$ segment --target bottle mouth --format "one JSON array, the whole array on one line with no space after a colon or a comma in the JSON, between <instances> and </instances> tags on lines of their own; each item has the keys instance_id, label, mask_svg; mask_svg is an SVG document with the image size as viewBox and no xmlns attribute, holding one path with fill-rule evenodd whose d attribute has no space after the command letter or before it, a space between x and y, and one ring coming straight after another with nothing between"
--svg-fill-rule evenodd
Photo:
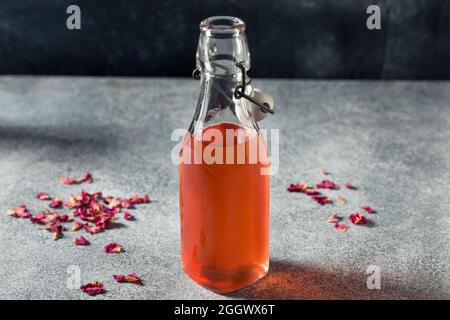
<instances>
[{"instance_id":1,"label":"bottle mouth","mask_svg":"<svg viewBox=\"0 0 450 320\"><path fill-rule=\"evenodd\" d=\"M215 16L202 20L200 24L200 28L201 32L211 37L222 38L234 37L239 35L245 31L246 26L243 20L236 17L226 16Z\"/></svg>"}]
</instances>

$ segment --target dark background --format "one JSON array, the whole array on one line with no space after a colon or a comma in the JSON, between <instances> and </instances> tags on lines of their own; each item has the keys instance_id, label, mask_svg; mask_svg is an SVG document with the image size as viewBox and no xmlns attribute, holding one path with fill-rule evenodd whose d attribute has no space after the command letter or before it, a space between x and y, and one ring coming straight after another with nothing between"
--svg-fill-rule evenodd
<instances>
[{"instance_id":1,"label":"dark background","mask_svg":"<svg viewBox=\"0 0 450 320\"><path fill-rule=\"evenodd\" d=\"M203 18L214 15L233 15L244 19L247 24L247 34L252 56L251 76L293 78L446 79L450 77L450 0L258 0L240 1L122 0L0 0L0 74L124 75L137 76L190 76L195 64L195 51L199 32L198 25ZM82 30L69 31L66 27L66 7L74 3L81 7ZM382 10L382 30L368 30L366 26L366 9L371 4L378 4Z\"/></svg>"}]
</instances>

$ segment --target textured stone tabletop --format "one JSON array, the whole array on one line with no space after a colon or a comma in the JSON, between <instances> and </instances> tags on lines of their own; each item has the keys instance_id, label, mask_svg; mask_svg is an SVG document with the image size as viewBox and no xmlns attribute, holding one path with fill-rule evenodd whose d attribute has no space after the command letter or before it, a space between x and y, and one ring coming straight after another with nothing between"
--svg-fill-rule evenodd
<instances>
[{"instance_id":1,"label":"textured stone tabletop","mask_svg":"<svg viewBox=\"0 0 450 320\"><path fill-rule=\"evenodd\" d=\"M310 81L254 80L255 85L271 93L276 101L276 114L263 122L263 128L280 128L280 170L271 179L271 265L269 274L254 285L225 296L212 293L195 284L182 273L179 254L178 168L170 162L170 152L175 143L169 140L174 128L187 128L193 115L198 95L198 82L187 79L65 78L47 77L0 77L0 295L1 299L168 299L268 298L279 299L343 298L360 299L450 298L450 82ZM82 189L120 196L148 193L154 202L134 209L135 221L119 220L115 228L94 236L86 235L92 243L87 247L76 247L71 242L71 232L57 242L40 226L5 215L7 209L25 203L33 214L46 206L34 197L39 190L65 197ZM321 167L334 173L330 178L341 184L347 180L359 188L354 191L342 189L328 194L346 196L348 204L320 206L301 194L288 193L285 188L292 182L318 182ZM325 222L329 214L338 212L345 217L362 205L369 205L377 209L367 226L353 226L343 235ZM73 268L79 268L82 283L98 280L104 282L107 292L94 298L68 286ZM94 184L70 186L58 184L61 175L80 175L87 171L93 172ZM112 274L134 272L144 278L145 286L118 284L111 279ZM368 290L366 283L368 266L380 267L381 289ZM102 253L102 246L112 240L122 243L127 252L115 255Z\"/></svg>"}]
</instances>

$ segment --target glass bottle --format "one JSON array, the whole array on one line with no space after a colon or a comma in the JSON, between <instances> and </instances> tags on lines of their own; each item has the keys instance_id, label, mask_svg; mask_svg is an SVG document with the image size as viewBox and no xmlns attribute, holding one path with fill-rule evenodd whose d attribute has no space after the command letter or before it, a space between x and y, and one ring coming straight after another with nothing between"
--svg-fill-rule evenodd
<instances>
[{"instance_id":1,"label":"glass bottle","mask_svg":"<svg viewBox=\"0 0 450 320\"><path fill-rule=\"evenodd\" d=\"M235 97L235 88L241 84L244 75L237 63L249 70L250 58L245 32L245 24L241 19L223 16L204 19L200 25L200 35L196 57L196 62L200 77L201 87L197 108L187 134L183 140L180 153L181 161L179 166L180 184L181 253L184 272L195 281L210 290L222 293L233 291L253 283L265 275L269 266L269 176L267 172L269 164L266 145L251 111L252 104L248 100ZM246 91L252 89L249 85Z\"/></svg>"}]
</instances>

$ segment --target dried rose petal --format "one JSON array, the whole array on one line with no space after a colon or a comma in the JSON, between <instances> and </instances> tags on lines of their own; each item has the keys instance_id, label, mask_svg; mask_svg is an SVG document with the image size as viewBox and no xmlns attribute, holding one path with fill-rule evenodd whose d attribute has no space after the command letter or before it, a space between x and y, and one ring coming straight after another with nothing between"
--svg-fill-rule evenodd
<instances>
[{"instance_id":1,"label":"dried rose petal","mask_svg":"<svg viewBox=\"0 0 450 320\"><path fill-rule=\"evenodd\" d=\"M29 212L29 211L25 205L21 205L21 206L11 209L7 210L7 215L14 217L25 219L31 217L31 215Z\"/></svg>"},{"instance_id":2,"label":"dried rose petal","mask_svg":"<svg viewBox=\"0 0 450 320\"><path fill-rule=\"evenodd\" d=\"M353 190L356 189L353 185L348 182L345 182L344 185L347 189Z\"/></svg>"},{"instance_id":3,"label":"dried rose petal","mask_svg":"<svg viewBox=\"0 0 450 320\"><path fill-rule=\"evenodd\" d=\"M332 214L334 215L329 216L326 221L326 222L331 223L337 223L339 220L339 218L337 214Z\"/></svg>"},{"instance_id":4,"label":"dried rose petal","mask_svg":"<svg viewBox=\"0 0 450 320\"><path fill-rule=\"evenodd\" d=\"M91 234L96 234L104 230L105 229L99 226L95 226L97 225L92 226L87 223L83 225L83 226L86 231Z\"/></svg>"},{"instance_id":5,"label":"dried rose petal","mask_svg":"<svg viewBox=\"0 0 450 320\"><path fill-rule=\"evenodd\" d=\"M317 191L312 189L307 189L305 192L306 195L311 196L319 196L320 194L321 193Z\"/></svg>"},{"instance_id":6,"label":"dried rose petal","mask_svg":"<svg viewBox=\"0 0 450 320\"><path fill-rule=\"evenodd\" d=\"M338 189L338 186L333 182L329 180L323 180L323 181L317 184L316 185L317 188L322 189Z\"/></svg>"},{"instance_id":7,"label":"dried rose petal","mask_svg":"<svg viewBox=\"0 0 450 320\"><path fill-rule=\"evenodd\" d=\"M88 172L78 179L71 177L61 177L59 181L60 181L60 183L69 185L74 184L79 184L84 182L88 183L92 183L93 182L93 178L91 173Z\"/></svg>"},{"instance_id":8,"label":"dried rose petal","mask_svg":"<svg viewBox=\"0 0 450 320\"><path fill-rule=\"evenodd\" d=\"M136 204L148 203L150 200L149 196L146 194L142 196L132 195L128 201L129 201L129 203L133 205Z\"/></svg>"},{"instance_id":9,"label":"dried rose petal","mask_svg":"<svg viewBox=\"0 0 450 320\"><path fill-rule=\"evenodd\" d=\"M312 199L316 202L322 205L324 205L332 202L331 198L330 198L326 196L314 196L310 198Z\"/></svg>"},{"instance_id":10,"label":"dried rose petal","mask_svg":"<svg viewBox=\"0 0 450 320\"><path fill-rule=\"evenodd\" d=\"M74 231L76 231L84 227L84 224L79 221L75 221L72 226L71 230Z\"/></svg>"},{"instance_id":11,"label":"dried rose petal","mask_svg":"<svg viewBox=\"0 0 450 320\"><path fill-rule=\"evenodd\" d=\"M150 201L150 197L146 194L145 194L139 198L139 203L149 203Z\"/></svg>"},{"instance_id":12,"label":"dried rose petal","mask_svg":"<svg viewBox=\"0 0 450 320\"><path fill-rule=\"evenodd\" d=\"M63 215L59 215L58 218L59 221L64 223L72 220L72 219L69 215L65 214L61 214Z\"/></svg>"},{"instance_id":13,"label":"dried rose petal","mask_svg":"<svg viewBox=\"0 0 450 320\"><path fill-rule=\"evenodd\" d=\"M92 282L85 285L82 285L80 288L81 290L91 296L93 296L104 293L105 292L103 284L101 282L95 281L97 282Z\"/></svg>"},{"instance_id":14,"label":"dried rose petal","mask_svg":"<svg viewBox=\"0 0 450 320\"><path fill-rule=\"evenodd\" d=\"M54 199L49 205L49 207L54 209L59 208L61 207L63 203L62 199L61 199L57 197L57 198Z\"/></svg>"},{"instance_id":15,"label":"dried rose petal","mask_svg":"<svg viewBox=\"0 0 450 320\"><path fill-rule=\"evenodd\" d=\"M118 244L114 242L112 242L104 246L104 252L109 253L119 253L123 251L123 247Z\"/></svg>"},{"instance_id":16,"label":"dried rose petal","mask_svg":"<svg viewBox=\"0 0 450 320\"><path fill-rule=\"evenodd\" d=\"M75 178L69 177L61 177L59 180L60 183L63 184L69 185L74 184L77 182Z\"/></svg>"},{"instance_id":17,"label":"dried rose petal","mask_svg":"<svg viewBox=\"0 0 450 320\"><path fill-rule=\"evenodd\" d=\"M87 173L83 175L80 179L77 180L78 183L86 182L87 183L92 183L93 181L93 177L91 173L87 172Z\"/></svg>"},{"instance_id":18,"label":"dried rose petal","mask_svg":"<svg viewBox=\"0 0 450 320\"><path fill-rule=\"evenodd\" d=\"M75 245L86 246L90 244L88 240L82 236L80 236L78 237L73 239L72 241Z\"/></svg>"},{"instance_id":19,"label":"dried rose petal","mask_svg":"<svg viewBox=\"0 0 450 320\"><path fill-rule=\"evenodd\" d=\"M64 232L64 227L60 224L57 222L49 224L44 228L47 230L54 233L62 233L63 230Z\"/></svg>"},{"instance_id":20,"label":"dried rose petal","mask_svg":"<svg viewBox=\"0 0 450 320\"><path fill-rule=\"evenodd\" d=\"M292 192L304 192L308 187L309 186L305 183L301 184L290 184L290 185L287 189L287 191Z\"/></svg>"},{"instance_id":21,"label":"dried rose petal","mask_svg":"<svg viewBox=\"0 0 450 320\"><path fill-rule=\"evenodd\" d=\"M142 284L142 281L136 274L132 273L134 274L122 275L113 275L113 279L118 282L121 283L127 283L138 284Z\"/></svg>"},{"instance_id":22,"label":"dried rose petal","mask_svg":"<svg viewBox=\"0 0 450 320\"><path fill-rule=\"evenodd\" d=\"M130 211L125 211L123 215L123 218L127 220L132 220L134 219L134 215L129 212Z\"/></svg>"},{"instance_id":23,"label":"dried rose petal","mask_svg":"<svg viewBox=\"0 0 450 320\"><path fill-rule=\"evenodd\" d=\"M47 217L48 213L46 212L40 212L35 215L30 217L30 221L33 223L44 224L47 222Z\"/></svg>"},{"instance_id":24,"label":"dried rose petal","mask_svg":"<svg viewBox=\"0 0 450 320\"><path fill-rule=\"evenodd\" d=\"M350 213L349 217L348 217L351 222L356 225L361 224L365 224L367 221L367 219L358 212L356 212L351 214Z\"/></svg>"},{"instance_id":25,"label":"dried rose petal","mask_svg":"<svg viewBox=\"0 0 450 320\"><path fill-rule=\"evenodd\" d=\"M322 176L325 176L330 174L330 172L325 169L321 168L320 167L320 172Z\"/></svg>"},{"instance_id":26,"label":"dried rose petal","mask_svg":"<svg viewBox=\"0 0 450 320\"><path fill-rule=\"evenodd\" d=\"M49 194L48 193L40 192L37 195L37 199L42 200L51 200L51 198Z\"/></svg>"},{"instance_id":27,"label":"dried rose petal","mask_svg":"<svg viewBox=\"0 0 450 320\"><path fill-rule=\"evenodd\" d=\"M344 197L340 195L339 194L337 198L338 202L338 203L343 204L347 203L347 199Z\"/></svg>"},{"instance_id":28,"label":"dried rose petal","mask_svg":"<svg viewBox=\"0 0 450 320\"><path fill-rule=\"evenodd\" d=\"M336 230L341 233L345 233L348 229L349 228L346 224L340 223L335 223L334 227L335 229Z\"/></svg>"},{"instance_id":29,"label":"dried rose petal","mask_svg":"<svg viewBox=\"0 0 450 320\"><path fill-rule=\"evenodd\" d=\"M369 214L373 214L377 212L372 208L368 206L362 206L361 208L366 212Z\"/></svg>"}]
</instances>

